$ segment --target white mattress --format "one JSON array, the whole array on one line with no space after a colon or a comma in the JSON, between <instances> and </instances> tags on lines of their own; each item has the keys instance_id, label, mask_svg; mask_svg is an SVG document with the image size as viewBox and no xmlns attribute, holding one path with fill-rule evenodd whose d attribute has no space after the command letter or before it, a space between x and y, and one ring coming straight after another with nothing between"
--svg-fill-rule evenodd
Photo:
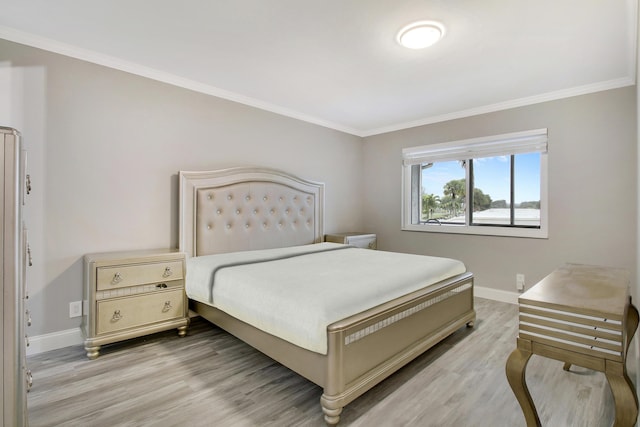
<instances>
[{"instance_id":1,"label":"white mattress","mask_svg":"<svg viewBox=\"0 0 640 427\"><path fill-rule=\"evenodd\" d=\"M466 271L464 263L453 259L360 249L332 243L321 243L307 246L230 253L191 258L187 263L186 290L189 298L211 305L251 325L306 349L323 354L327 352L327 325L398 297Z\"/></svg>"}]
</instances>

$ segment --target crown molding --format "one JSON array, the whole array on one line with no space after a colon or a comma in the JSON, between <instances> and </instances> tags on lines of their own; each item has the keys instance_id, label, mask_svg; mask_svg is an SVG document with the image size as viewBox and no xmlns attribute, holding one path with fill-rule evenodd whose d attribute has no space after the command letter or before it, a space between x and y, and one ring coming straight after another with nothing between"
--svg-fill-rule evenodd
<instances>
[{"instance_id":1,"label":"crown molding","mask_svg":"<svg viewBox=\"0 0 640 427\"><path fill-rule=\"evenodd\" d=\"M0 25L0 38L55 53L92 63L176 86L231 101L277 114L357 136L362 136L360 131L341 124L328 121L260 100L172 74L118 58L32 34Z\"/></svg>"},{"instance_id":2,"label":"crown molding","mask_svg":"<svg viewBox=\"0 0 640 427\"><path fill-rule=\"evenodd\" d=\"M613 89L635 85L635 79L628 77L622 78L575 87L507 101L440 115L433 116L418 120L369 130L363 133L363 137L372 136L451 120L511 109L551 101L598 92Z\"/></svg>"},{"instance_id":3,"label":"crown molding","mask_svg":"<svg viewBox=\"0 0 640 427\"><path fill-rule=\"evenodd\" d=\"M541 94L439 115L427 117L417 120L366 130L358 129L325 120L284 107L172 74L107 55L0 25L0 38L125 72L201 93L217 97L273 113L363 138L396 131L457 119L521 107L566 98L634 85L636 81L636 40L637 24L634 19L632 27L633 36L630 41L629 53L630 57L628 76L620 78ZM637 11L637 0L630 0L633 6Z\"/></svg>"}]
</instances>

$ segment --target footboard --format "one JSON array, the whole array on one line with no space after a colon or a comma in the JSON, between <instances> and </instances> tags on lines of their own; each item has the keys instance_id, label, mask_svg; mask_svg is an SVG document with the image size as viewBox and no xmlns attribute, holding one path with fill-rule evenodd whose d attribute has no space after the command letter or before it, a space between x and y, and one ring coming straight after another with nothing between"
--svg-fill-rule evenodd
<instances>
[{"instance_id":1,"label":"footboard","mask_svg":"<svg viewBox=\"0 0 640 427\"><path fill-rule=\"evenodd\" d=\"M415 292L335 323L328 327L328 356L327 377L321 402L327 424L337 424L343 407L397 370L465 324L471 325L475 319L473 300L473 277L471 273L465 273L432 286Z\"/></svg>"}]
</instances>

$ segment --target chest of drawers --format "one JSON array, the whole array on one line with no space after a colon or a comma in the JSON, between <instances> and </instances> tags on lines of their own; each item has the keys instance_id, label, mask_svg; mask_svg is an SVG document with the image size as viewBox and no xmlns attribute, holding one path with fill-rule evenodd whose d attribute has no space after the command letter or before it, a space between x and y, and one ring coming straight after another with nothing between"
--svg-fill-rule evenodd
<instances>
[{"instance_id":1,"label":"chest of drawers","mask_svg":"<svg viewBox=\"0 0 640 427\"><path fill-rule=\"evenodd\" d=\"M86 255L84 259L85 283L85 305L82 329L85 335L85 348L88 358L95 359L99 354L102 345L161 331L177 327L179 336L184 336L189 322L187 300L184 288L185 266L185 257L183 253L170 250L152 250L148 251L118 252Z\"/></svg>"},{"instance_id":2,"label":"chest of drawers","mask_svg":"<svg viewBox=\"0 0 640 427\"><path fill-rule=\"evenodd\" d=\"M27 229L24 220L24 211L26 203L26 196L31 190L30 178L26 173L26 152L23 148L20 132L12 128L0 127L0 141L2 145L0 152L0 167L3 179L0 189L0 198L2 202L0 213L2 244L0 251L0 276L2 276L2 288L0 292L0 315L3 325L0 331L0 341L2 348L2 362L0 366L2 381L0 388L0 426L13 427L20 427L28 425L27 408L27 394L32 384L32 375L27 366L26 348L29 344L27 328L32 320L27 309L27 268L31 263L31 253L27 239Z\"/></svg>"}]
</instances>

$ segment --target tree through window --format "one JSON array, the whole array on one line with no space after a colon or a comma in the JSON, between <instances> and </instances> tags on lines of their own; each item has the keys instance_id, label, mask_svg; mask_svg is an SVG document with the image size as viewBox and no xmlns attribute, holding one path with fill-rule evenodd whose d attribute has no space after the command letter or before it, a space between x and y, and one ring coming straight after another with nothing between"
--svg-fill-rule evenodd
<instances>
[{"instance_id":1,"label":"tree through window","mask_svg":"<svg viewBox=\"0 0 640 427\"><path fill-rule=\"evenodd\" d=\"M403 229L426 231L448 231L484 234L511 235L529 237L546 237L546 154L547 140L546 129L497 136L404 149ZM498 228L513 229L502 233Z\"/></svg>"}]
</instances>

